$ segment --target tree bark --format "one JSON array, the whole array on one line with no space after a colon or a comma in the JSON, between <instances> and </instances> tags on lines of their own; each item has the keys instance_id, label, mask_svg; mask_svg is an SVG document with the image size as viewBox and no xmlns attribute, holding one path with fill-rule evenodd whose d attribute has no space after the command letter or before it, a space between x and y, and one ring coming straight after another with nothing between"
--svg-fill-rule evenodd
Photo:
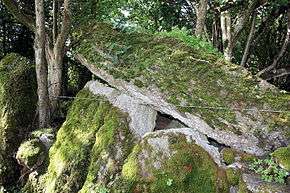
<instances>
[{"instance_id":1,"label":"tree bark","mask_svg":"<svg viewBox=\"0 0 290 193\"><path fill-rule=\"evenodd\" d=\"M278 64L278 63L280 60L284 55L288 46L290 38L290 8L288 8L287 13L287 31L286 36L284 40L284 42L281 49L279 53L275 58L272 64L266 68L262 70L258 73L257 74L258 77L262 76L266 73L276 68Z\"/></svg>"},{"instance_id":2,"label":"tree bark","mask_svg":"<svg viewBox=\"0 0 290 193\"><path fill-rule=\"evenodd\" d=\"M215 47L220 51L222 52L223 50L222 46L221 33L220 13L216 12L214 15L214 21L212 25L212 42Z\"/></svg>"},{"instance_id":3,"label":"tree bark","mask_svg":"<svg viewBox=\"0 0 290 193\"><path fill-rule=\"evenodd\" d=\"M252 39L255 32L255 27L256 13L253 14L251 29L250 28L250 33L249 33L246 45L243 55L241 62L240 66L241 64L241 66L245 66L248 58L250 46L251 46Z\"/></svg>"},{"instance_id":4,"label":"tree bark","mask_svg":"<svg viewBox=\"0 0 290 193\"><path fill-rule=\"evenodd\" d=\"M53 11L52 9L53 15L53 33L52 31L53 42L55 45L57 36L58 30L58 13L59 9L58 4L58 0L53 0Z\"/></svg>"},{"instance_id":5,"label":"tree bark","mask_svg":"<svg viewBox=\"0 0 290 193\"><path fill-rule=\"evenodd\" d=\"M225 59L229 61L231 61L232 57L233 45L232 47L233 42L232 37L231 20L231 17L229 11L225 11L221 13L221 20L222 38L223 46Z\"/></svg>"},{"instance_id":6,"label":"tree bark","mask_svg":"<svg viewBox=\"0 0 290 193\"><path fill-rule=\"evenodd\" d=\"M197 6L196 13L197 20L196 22L195 35L198 37L203 37L203 39L206 35L205 32L206 27L205 24L206 20L207 10L208 5L207 0L200 0Z\"/></svg>"},{"instance_id":7,"label":"tree bark","mask_svg":"<svg viewBox=\"0 0 290 193\"><path fill-rule=\"evenodd\" d=\"M46 53L48 63L49 65L48 77L49 83L49 97L51 101L51 112L53 113L56 111L58 102L58 97L61 95L62 91L62 80L63 60L65 52L65 43L67 39L69 33L70 27L70 8L69 3L70 5L70 0L64 0L63 7L63 12L62 25L60 31L57 36L53 45L53 48L50 48L50 44L48 41L46 45L47 55Z\"/></svg>"},{"instance_id":8,"label":"tree bark","mask_svg":"<svg viewBox=\"0 0 290 193\"><path fill-rule=\"evenodd\" d=\"M36 70L37 80L38 90L37 88L38 96L38 102L39 122L39 126L40 128L44 128L49 126L50 118L49 98L48 95L47 74L47 66L45 58L45 26L44 11L44 7L43 0L35 0L35 7L36 21L35 46L34 44L35 50L35 56Z\"/></svg>"}]
</instances>

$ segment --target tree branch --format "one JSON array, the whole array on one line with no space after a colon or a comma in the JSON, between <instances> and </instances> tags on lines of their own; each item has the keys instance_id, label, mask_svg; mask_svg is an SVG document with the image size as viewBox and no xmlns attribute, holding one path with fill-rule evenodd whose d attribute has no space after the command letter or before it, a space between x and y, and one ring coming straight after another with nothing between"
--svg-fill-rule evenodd
<instances>
[{"instance_id":1,"label":"tree branch","mask_svg":"<svg viewBox=\"0 0 290 193\"><path fill-rule=\"evenodd\" d=\"M257 76L261 76L267 72L268 72L274 69L278 64L278 63L280 60L284 55L288 46L290 38L290 8L288 8L287 15L288 19L287 24L287 33L283 44L281 49L279 53L275 58L272 64L269 66L265 68L258 73L257 72Z\"/></svg>"},{"instance_id":2,"label":"tree branch","mask_svg":"<svg viewBox=\"0 0 290 193\"><path fill-rule=\"evenodd\" d=\"M63 2L64 7L63 14L62 25L60 31L60 33L58 34L54 48L54 49L58 49L62 48L65 44L65 42L68 36L70 29L71 20L70 13L70 8L69 3L70 5L70 0L64 0L64 4Z\"/></svg>"},{"instance_id":3,"label":"tree branch","mask_svg":"<svg viewBox=\"0 0 290 193\"><path fill-rule=\"evenodd\" d=\"M15 18L24 25L28 27L31 31L35 31L35 19L31 16L23 13L19 7L19 5L13 0L3 0L3 2L6 7Z\"/></svg>"},{"instance_id":4,"label":"tree branch","mask_svg":"<svg viewBox=\"0 0 290 193\"><path fill-rule=\"evenodd\" d=\"M290 67L288 67L284 68L278 69L269 73L263 77L265 80L270 80L276 78L277 78L285 76L290 75Z\"/></svg>"}]
</instances>

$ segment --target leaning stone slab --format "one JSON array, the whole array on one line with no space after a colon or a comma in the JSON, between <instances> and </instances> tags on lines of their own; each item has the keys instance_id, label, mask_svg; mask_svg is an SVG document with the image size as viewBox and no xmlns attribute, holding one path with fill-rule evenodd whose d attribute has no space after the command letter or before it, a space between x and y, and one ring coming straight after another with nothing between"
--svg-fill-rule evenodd
<instances>
[{"instance_id":1,"label":"leaning stone slab","mask_svg":"<svg viewBox=\"0 0 290 193\"><path fill-rule=\"evenodd\" d=\"M205 49L199 49L194 45L184 39L190 40L190 36L183 38L173 37L167 34L159 35L140 33L127 33L103 23L94 23L78 30L79 43L73 50L75 57L95 75L106 82L111 86L136 99L160 112L171 116L189 127L197 130L220 143L238 150L257 155L264 155L277 148L289 144L290 115L289 111L290 107L290 95L254 77L243 68L225 61L218 53L209 51Z\"/></svg>"}]
</instances>

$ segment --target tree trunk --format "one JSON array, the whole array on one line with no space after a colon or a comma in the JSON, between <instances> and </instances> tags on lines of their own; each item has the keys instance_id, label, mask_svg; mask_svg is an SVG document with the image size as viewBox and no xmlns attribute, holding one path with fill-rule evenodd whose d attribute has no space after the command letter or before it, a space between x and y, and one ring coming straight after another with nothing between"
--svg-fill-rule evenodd
<instances>
[{"instance_id":1,"label":"tree trunk","mask_svg":"<svg viewBox=\"0 0 290 193\"><path fill-rule=\"evenodd\" d=\"M212 25L212 42L215 47L220 51L222 52L223 50L222 46L221 33L220 13L216 12L214 15L214 21Z\"/></svg>"},{"instance_id":2,"label":"tree trunk","mask_svg":"<svg viewBox=\"0 0 290 193\"><path fill-rule=\"evenodd\" d=\"M44 7L43 0L35 0L35 6L36 22L35 45L35 56L36 70L37 80L38 90L37 88L38 96L38 106L39 122L39 126L40 128L44 128L49 126L50 118L49 97L48 96L47 73L47 66L45 58L45 26L44 11Z\"/></svg>"},{"instance_id":3,"label":"tree trunk","mask_svg":"<svg viewBox=\"0 0 290 193\"><path fill-rule=\"evenodd\" d=\"M51 109L52 115L56 110L57 108L58 98L62 93L62 78L63 58L63 49L59 48L54 48L52 52L52 57L49 57L48 60L49 67L48 76L49 85L48 89L49 91L49 96L51 103Z\"/></svg>"},{"instance_id":4,"label":"tree trunk","mask_svg":"<svg viewBox=\"0 0 290 193\"><path fill-rule=\"evenodd\" d=\"M55 39L55 41L53 44L53 48L50 48L49 42L47 42L46 47L47 53L46 55L49 66L48 75L49 87L49 97L51 101L51 111L53 115L55 113L58 106L58 101L59 97L62 93L62 79L63 59L65 51L65 43L69 33L70 27L70 10L69 3L70 5L70 0L64 0L63 7L62 25L60 30Z\"/></svg>"},{"instance_id":5,"label":"tree trunk","mask_svg":"<svg viewBox=\"0 0 290 193\"><path fill-rule=\"evenodd\" d=\"M231 28L231 17L229 11L225 11L221 13L221 20L222 38L223 43L224 55L226 60L231 61L232 57L233 46Z\"/></svg>"},{"instance_id":6,"label":"tree trunk","mask_svg":"<svg viewBox=\"0 0 290 193\"><path fill-rule=\"evenodd\" d=\"M195 35L198 37L205 37L205 26L207 11L207 7L208 5L207 0L200 0L196 10L196 15L197 19L196 24Z\"/></svg>"},{"instance_id":7,"label":"tree trunk","mask_svg":"<svg viewBox=\"0 0 290 193\"><path fill-rule=\"evenodd\" d=\"M57 36L58 30L58 10L59 12L58 0L53 0L53 11L52 9L53 15L53 32L52 30L53 43L55 44Z\"/></svg>"},{"instance_id":8,"label":"tree trunk","mask_svg":"<svg viewBox=\"0 0 290 193\"><path fill-rule=\"evenodd\" d=\"M241 66L245 66L248 58L250 46L251 46L252 39L255 32L255 27L256 13L253 14L251 29L250 30L250 31L247 41L243 56L241 62L240 66L241 64Z\"/></svg>"}]
</instances>

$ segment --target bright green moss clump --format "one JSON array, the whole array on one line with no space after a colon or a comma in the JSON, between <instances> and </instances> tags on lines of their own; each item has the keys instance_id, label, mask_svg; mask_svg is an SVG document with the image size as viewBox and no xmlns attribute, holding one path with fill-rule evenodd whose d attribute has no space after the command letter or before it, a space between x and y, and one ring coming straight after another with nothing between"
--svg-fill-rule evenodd
<instances>
[{"instance_id":1,"label":"bright green moss clump","mask_svg":"<svg viewBox=\"0 0 290 193\"><path fill-rule=\"evenodd\" d=\"M109 188L109 183L115 180L115 179L120 173L125 160L131 151L133 147L134 143L134 138L130 132L128 128L127 115L120 112L117 108L112 108L104 118L104 123L97 133L95 143L92 149L91 153L90 164L87 175L85 183L80 192L81 193L98 192L98 190L105 187Z\"/></svg>"},{"instance_id":2,"label":"bright green moss clump","mask_svg":"<svg viewBox=\"0 0 290 193\"><path fill-rule=\"evenodd\" d=\"M44 145L41 141L37 139L33 139L25 142L19 147L16 157L19 162L25 167L26 167L30 168L28 169L37 168L34 166L41 165L45 158L46 149Z\"/></svg>"},{"instance_id":3,"label":"bright green moss clump","mask_svg":"<svg viewBox=\"0 0 290 193\"><path fill-rule=\"evenodd\" d=\"M219 193L228 192L228 186L225 177L209 155L200 147L191 142L187 142L186 137L181 134L149 134L141 143L136 146L123 167L122 176L122 182L118 184L113 192L140 193L184 193Z\"/></svg>"},{"instance_id":4,"label":"bright green moss clump","mask_svg":"<svg viewBox=\"0 0 290 193\"><path fill-rule=\"evenodd\" d=\"M221 153L224 161L227 165L229 165L233 163L234 163L236 154L234 150L230 148L224 148Z\"/></svg>"},{"instance_id":5,"label":"bright green moss clump","mask_svg":"<svg viewBox=\"0 0 290 193\"><path fill-rule=\"evenodd\" d=\"M133 144L132 137L128 129L127 116L108 102L104 98L93 95L89 90L83 90L76 96L80 98L75 100L68 114L67 119L57 134L57 138L49 153L49 164L47 173L45 175L45 182L44 187L46 193L70 193L77 192L82 189L82 192L92 192L97 186L97 182L107 184L121 169L122 162L130 152L130 148ZM91 100L83 100L88 97ZM102 175L103 173L103 178L99 179Z\"/></svg>"},{"instance_id":6,"label":"bright green moss clump","mask_svg":"<svg viewBox=\"0 0 290 193\"><path fill-rule=\"evenodd\" d=\"M287 147L283 147L278 149L271 154L271 156L278 162L280 166L289 172L290 172L290 145Z\"/></svg>"},{"instance_id":7,"label":"bright green moss clump","mask_svg":"<svg viewBox=\"0 0 290 193\"><path fill-rule=\"evenodd\" d=\"M16 161L13 157L25 136L31 129L32 120L34 119L37 99L36 94L36 85L34 68L28 60L16 54L9 54L0 61L0 185L7 185L18 179L18 171L16 165Z\"/></svg>"}]
</instances>

